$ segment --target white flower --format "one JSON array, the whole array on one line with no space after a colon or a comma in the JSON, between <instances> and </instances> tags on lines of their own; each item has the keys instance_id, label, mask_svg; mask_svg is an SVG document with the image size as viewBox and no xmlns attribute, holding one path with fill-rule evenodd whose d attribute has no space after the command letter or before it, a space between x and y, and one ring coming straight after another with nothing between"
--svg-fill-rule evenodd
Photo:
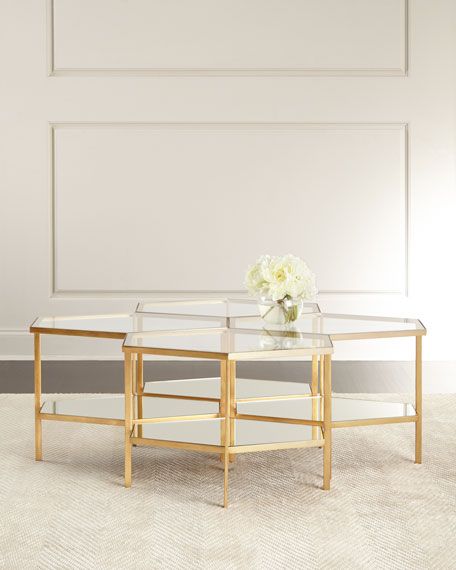
<instances>
[{"instance_id":1,"label":"white flower","mask_svg":"<svg viewBox=\"0 0 456 570\"><path fill-rule=\"evenodd\" d=\"M245 279L245 285L251 295L257 295L266 294L268 288L268 284L266 276L271 259L267 254L259 258L256 263L248 268Z\"/></svg>"},{"instance_id":2,"label":"white flower","mask_svg":"<svg viewBox=\"0 0 456 570\"><path fill-rule=\"evenodd\" d=\"M310 270L305 262L297 257L290 254L280 257L272 257L268 255L261 256L253 266L249 267L246 276L245 284L250 294L254 296L264 296L276 301L286 298L301 299L311 299L316 295L317 291L315 283L315 276Z\"/></svg>"}]
</instances>

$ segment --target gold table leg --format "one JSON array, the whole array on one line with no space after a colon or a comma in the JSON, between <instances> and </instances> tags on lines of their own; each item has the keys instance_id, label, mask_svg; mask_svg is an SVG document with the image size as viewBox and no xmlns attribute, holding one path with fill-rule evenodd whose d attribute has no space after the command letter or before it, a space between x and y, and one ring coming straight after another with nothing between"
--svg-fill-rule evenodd
<instances>
[{"instance_id":1,"label":"gold table leg","mask_svg":"<svg viewBox=\"0 0 456 570\"><path fill-rule=\"evenodd\" d=\"M225 392L226 396L225 400L224 413L225 417L224 424L225 429L224 438L224 454L223 452L224 460L224 500L223 504L224 508L228 508L228 490L229 458L229 447L231 439L230 431L231 420L230 422L231 404L231 378L232 366L229 361L222 361L222 368L225 372L221 374L225 379L225 386L226 384Z\"/></svg>"},{"instance_id":2,"label":"gold table leg","mask_svg":"<svg viewBox=\"0 0 456 570\"><path fill-rule=\"evenodd\" d=\"M138 352L137 359L137 383L136 387L137 399L137 415L138 419L143 419L143 397L142 395L144 391L143 363L143 354ZM143 433L143 425L139 423L137 433L138 431L138 437L142 439Z\"/></svg>"},{"instance_id":3,"label":"gold table leg","mask_svg":"<svg viewBox=\"0 0 456 570\"><path fill-rule=\"evenodd\" d=\"M323 473L324 471L323 482L323 490L330 490L331 468L331 463L332 431L331 424L332 420L331 415L332 410L331 409L332 405L331 398L332 393L331 380L331 355L324 355L324 417L323 421L324 431L324 447L323 451L324 457Z\"/></svg>"},{"instance_id":4,"label":"gold table leg","mask_svg":"<svg viewBox=\"0 0 456 570\"><path fill-rule=\"evenodd\" d=\"M222 419L220 423L220 445L223 446L225 445L225 419L227 404L226 400L227 398L226 370L226 362L221 360L220 365L220 391L219 412ZM222 452L220 455L220 461L224 461L224 455Z\"/></svg>"},{"instance_id":5,"label":"gold table leg","mask_svg":"<svg viewBox=\"0 0 456 570\"><path fill-rule=\"evenodd\" d=\"M323 420L324 414L324 396L325 392L324 379L324 356L322 355L320 356L319 371L319 377L320 397L321 395L320 402L320 419Z\"/></svg>"},{"instance_id":6,"label":"gold table leg","mask_svg":"<svg viewBox=\"0 0 456 570\"><path fill-rule=\"evenodd\" d=\"M316 398L318 391L318 355L312 355L312 362L311 385L311 393L314 398L312 400L312 420L317 420L318 410L318 402ZM316 426L312 426L312 439L316 439L319 438L319 428Z\"/></svg>"},{"instance_id":7,"label":"gold table leg","mask_svg":"<svg viewBox=\"0 0 456 570\"><path fill-rule=\"evenodd\" d=\"M416 340L415 372L415 408L417 417L417 421L415 423L415 464L422 464L422 337L417 335Z\"/></svg>"},{"instance_id":8,"label":"gold table leg","mask_svg":"<svg viewBox=\"0 0 456 570\"><path fill-rule=\"evenodd\" d=\"M230 361L229 364L230 368L229 395L229 404L230 426L230 446L235 446L235 417L237 409L236 402L236 361ZM236 458L236 454L231 454L229 458L230 462L234 462Z\"/></svg>"},{"instance_id":9,"label":"gold table leg","mask_svg":"<svg viewBox=\"0 0 456 570\"><path fill-rule=\"evenodd\" d=\"M134 352L132 355L132 394L137 393L138 380L137 373L137 359L138 355ZM133 394L132 401L132 419L134 420L138 419L138 409L136 405L137 399ZM136 438L138 435L138 424L133 423L133 433Z\"/></svg>"},{"instance_id":10,"label":"gold table leg","mask_svg":"<svg viewBox=\"0 0 456 570\"><path fill-rule=\"evenodd\" d=\"M125 440L124 444L125 448L125 467L124 471L125 487L131 487L132 469L132 445L130 440L130 436L132 428L132 358L130 353L125 352L125 364L124 364L125 380Z\"/></svg>"},{"instance_id":11,"label":"gold table leg","mask_svg":"<svg viewBox=\"0 0 456 570\"><path fill-rule=\"evenodd\" d=\"M38 461L42 460L42 422L39 416L41 408L41 341L39 333L35 333L34 336L34 400L35 422L35 460Z\"/></svg>"}]
</instances>

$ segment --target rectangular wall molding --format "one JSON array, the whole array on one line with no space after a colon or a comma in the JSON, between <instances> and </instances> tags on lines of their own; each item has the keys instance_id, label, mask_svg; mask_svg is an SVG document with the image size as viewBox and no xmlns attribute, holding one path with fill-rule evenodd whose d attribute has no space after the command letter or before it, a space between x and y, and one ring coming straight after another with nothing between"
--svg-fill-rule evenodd
<instances>
[{"instance_id":1,"label":"rectangular wall molding","mask_svg":"<svg viewBox=\"0 0 456 570\"><path fill-rule=\"evenodd\" d=\"M161 294L211 294L242 293L242 272L259 253L272 252L277 244L304 256L322 281L321 294L408 294L408 232L409 224L407 124L285 123L76 123L50 124L51 155L51 297L134 297ZM294 218L286 228L281 228L280 207ZM193 270L190 276L184 271L190 255ZM350 263L356 263L357 277L350 275ZM319 224L314 225L314 211L319 211ZM177 255L185 255L176 268ZM222 271L227 277L215 277Z\"/></svg>"},{"instance_id":2,"label":"rectangular wall molding","mask_svg":"<svg viewBox=\"0 0 456 570\"><path fill-rule=\"evenodd\" d=\"M48 58L50 75L186 76L224 75L231 76L391 76L407 74L408 48L408 0L372 0L364 2L357 0L304 0L297 2L286 0L191 0L184 2L165 0L136 0L133 4L118 0L48 0Z\"/></svg>"}]
</instances>

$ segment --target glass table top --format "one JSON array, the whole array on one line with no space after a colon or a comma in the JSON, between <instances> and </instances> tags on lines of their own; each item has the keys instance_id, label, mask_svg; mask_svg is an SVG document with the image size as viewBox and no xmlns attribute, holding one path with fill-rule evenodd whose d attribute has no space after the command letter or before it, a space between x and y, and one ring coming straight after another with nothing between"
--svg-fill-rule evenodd
<instances>
[{"instance_id":1,"label":"glass table top","mask_svg":"<svg viewBox=\"0 0 456 570\"><path fill-rule=\"evenodd\" d=\"M305 335L329 335L332 340L341 340L383 337L390 336L414 336L426 334L426 330L420 321L415 319L322 313L316 303L307 303L301 316L294 322L287 325L277 325L266 323L258 314L257 299L227 299L172 300L147 302L138 304L136 312L131 314L112 314L40 317L31 325L30 331L48 334L68 334L123 339L127 333L170 331L182 331L198 329L236 329L237 333L233 334L231 340L234 347L227 351L245 352L254 350L288 350L306 347ZM247 344L247 329L257 332L256 348L251 337ZM210 351L220 352L220 349L211 348ZM211 337L214 345L216 335ZM252 347L244 350L246 344ZM282 337L279 343L278 337Z\"/></svg>"},{"instance_id":2,"label":"glass table top","mask_svg":"<svg viewBox=\"0 0 456 570\"><path fill-rule=\"evenodd\" d=\"M129 332L179 330L214 327L214 321L203 317L194 318L155 314L139 313L131 314L116 314L94 315L67 317L63 316L38 318L31 327L31 332L41 332L37 329L50 333L54 332L73 331L101 336L104 333L122 338Z\"/></svg>"},{"instance_id":3,"label":"glass table top","mask_svg":"<svg viewBox=\"0 0 456 570\"><path fill-rule=\"evenodd\" d=\"M332 340L339 340L353 338L366 338L378 336L412 335L423 334L427 331L419 320L387 317L376 317L338 314L320 313L318 314L304 314L291 324L287 325L276 325L265 323L260 317L250 317L236 318L231 321L231 326L241 329L248 329L269 331L273 334L281 331L290 334L294 331L295 333L318 334L328 334Z\"/></svg>"},{"instance_id":4,"label":"glass table top","mask_svg":"<svg viewBox=\"0 0 456 570\"><path fill-rule=\"evenodd\" d=\"M328 335L311 335L295 332L288 334L281 331L276 332L266 331L239 330L230 328L219 329L205 329L189 331L176 331L162 334L156 333L132 333L127 335L124 344L124 350L133 349L134 352L179 356L186 355L205 358L216 358L227 356L234 359L265 358L286 354L290 356L300 356L316 354L332 354L332 344Z\"/></svg>"},{"instance_id":5,"label":"glass table top","mask_svg":"<svg viewBox=\"0 0 456 570\"><path fill-rule=\"evenodd\" d=\"M259 317L258 300L251 298L241 298L237 299L225 298L213 298L215 299L174 300L170 301L164 300L139 303L135 312L144 313L163 313L190 316L195 316L210 317L216 319L223 318L251 316L252 317ZM308 313L314 313L320 311L317 303L304 303L303 312Z\"/></svg>"}]
</instances>

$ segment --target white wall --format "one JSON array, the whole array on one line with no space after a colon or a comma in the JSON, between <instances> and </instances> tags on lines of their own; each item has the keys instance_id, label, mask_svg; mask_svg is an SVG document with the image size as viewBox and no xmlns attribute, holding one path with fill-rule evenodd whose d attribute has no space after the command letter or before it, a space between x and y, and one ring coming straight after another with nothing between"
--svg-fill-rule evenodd
<instances>
[{"instance_id":1,"label":"white wall","mask_svg":"<svg viewBox=\"0 0 456 570\"><path fill-rule=\"evenodd\" d=\"M426 360L453 360L452 321L456 316L453 290L456 276L452 250L455 242L456 4L451 0L193 0L57 0L46 2L22 0L0 3L2 74L0 97L0 358L30 358L33 345L27 327L37 315L131 310L137 299L167 295L241 291L244 270L259 254L292 252L305 258L318 275L321 307L335 311L420 317L430 330L423 347ZM44 343L45 355L79 358L119 356L117 343L51 338ZM401 360L410 356L410 343L385 341L360 347L339 344L337 358Z\"/></svg>"}]
</instances>

